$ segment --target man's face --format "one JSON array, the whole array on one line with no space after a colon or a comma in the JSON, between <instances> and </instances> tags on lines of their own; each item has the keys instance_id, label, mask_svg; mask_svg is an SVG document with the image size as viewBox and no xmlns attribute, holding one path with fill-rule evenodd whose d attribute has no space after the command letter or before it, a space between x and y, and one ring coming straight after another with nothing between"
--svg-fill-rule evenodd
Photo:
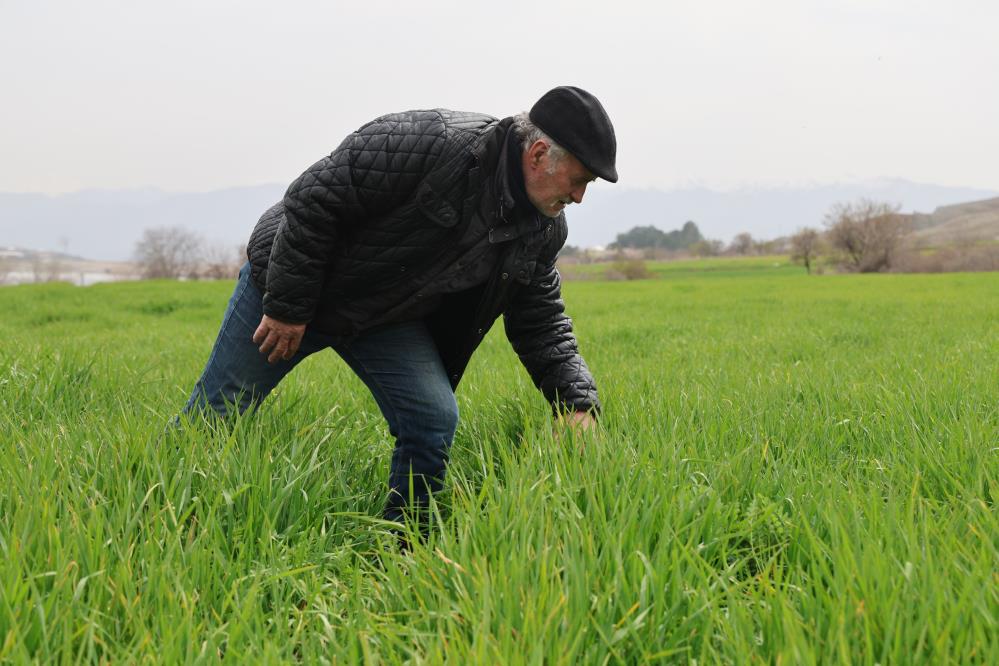
<instances>
[{"instance_id":1,"label":"man's face","mask_svg":"<svg viewBox=\"0 0 999 666\"><path fill-rule=\"evenodd\" d=\"M596 178L574 155L567 153L559 160L553 164L547 143L539 140L523 153L523 169L525 180L525 188L529 199L538 211L548 217L556 217L569 203L581 203L588 184Z\"/></svg>"}]
</instances>

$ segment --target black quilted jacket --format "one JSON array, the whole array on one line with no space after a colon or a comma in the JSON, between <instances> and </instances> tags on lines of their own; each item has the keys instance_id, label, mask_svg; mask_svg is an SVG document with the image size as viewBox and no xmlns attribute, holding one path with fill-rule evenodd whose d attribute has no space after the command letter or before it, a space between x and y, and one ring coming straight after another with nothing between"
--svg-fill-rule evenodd
<instances>
[{"instance_id":1,"label":"black quilted jacket","mask_svg":"<svg viewBox=\"0 0 999 666\"><path fill-rule=\"evenodd\" d=\"M345 337L403 318L413 304L436 295L447 270L480 253L484 242L498 245L501 251L492 276L482 287L457 294L442 294L440 306L426 319L455 388L470 357L498 316L503 314L507 336L533 380L555 408L597 412L600 407L593 379L579 352L560 293L560 278L554 261L568 234L564 214L552 220L538 215L513 219L513 201L506 183L504 140L513 120L438 109L391 114L364 125L291 184L283 200L263 214L247 245L253 278L264 294L264 312L280 321L307 323L315 329Z\"/></svg>"}]
</instances>

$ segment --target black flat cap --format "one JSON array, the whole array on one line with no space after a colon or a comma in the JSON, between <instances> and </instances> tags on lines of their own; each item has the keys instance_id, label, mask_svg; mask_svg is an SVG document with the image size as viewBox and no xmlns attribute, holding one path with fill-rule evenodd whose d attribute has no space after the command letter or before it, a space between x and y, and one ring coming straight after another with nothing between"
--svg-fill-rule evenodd
<instances>
[{"instance_id":1,"label":"black flat cap","mask_svg":"<svg viewBox=\"0 0 999 666\"><path fill-rule=\"evenodd\" d=\"M619 180L615 165L616 153L616 138L613 126L602 104L589 92L573 86L559 86L545 93L530 110L529 117L533 123L574 156L593 174L612 183Z\"/></svg>"}]
</instances>

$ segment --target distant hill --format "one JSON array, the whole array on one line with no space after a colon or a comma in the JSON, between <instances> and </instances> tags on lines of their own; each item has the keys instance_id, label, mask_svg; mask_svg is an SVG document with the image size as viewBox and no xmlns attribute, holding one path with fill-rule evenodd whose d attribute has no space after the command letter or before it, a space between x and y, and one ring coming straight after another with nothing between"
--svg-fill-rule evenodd
<instances>
[{"instance_id":1,"label":"distant hill","mask_svg":"<svg viewBox=\"0 0 999 666\"><path fill-rule=\"evenodd\" d=\"M139 275L138 267L132 263L122 262L96 261L53 251L39 251L15 247L0 247L0 285L56 281L68 282L82 286L102 282L129 279L136 279Z\"/></svg>"},{"instance_id":2,"label":"distant hill","mask_svg":"<svg viewBox=\"0 0 999 666\"><path fill-rule=\"evenodd\" d=\"M9 262L54 261L67 262L88 261L85 258L54 251L40 250L42 251L10 246L0 247L0 260L5 260Z\"/></svg>"},{"instance_id":3,"label":"distant hill","mask_svg":"<svg viewBox=\"0 0 999 666\"><path fill-rule=\"evenodd\" d=\"M882 180L849 184L719 191L702 188L666 190L640 190L599 182L590 188L582 205L568 207L569 244L585 247L610 244L617 235L637 226L653 225L663 230L678 229L688 220L694 220L704 237L725 240L745 231L762 240L791 234L802 226L820 227L825 214L834 203L866 197L902 204L904 212L929 211L959 203L999 196L999 191L926 185L900 180ZM91 259L122 261L131 259L134 246L145 228L177 225L197 232L207 239L235 246L245 243L260 214L283 196L286 185L271 184L198 193L169 193L153 189L118 191L86 191L58 196L0 193L0 245L62 252Z\"/></svg>"},{"instance_id":4,"label":"distant hill","mask_svg":"<svg viewBox=\"0 0 999 666\"><path fill-rule=\"evenodd\" d=\"M999 197L979 201L938 207L931 215L917 214L912 217L916 230L913 237L923 245L942 245L963 242L988 241L999 241Z\"/></svg>"},{"instance_id":5,"label":"distant hill","mask_svg":"<svg viewBox=\"0 0 999 666\"><path fill-rule=\"evenodd\" d=\"M91 259L121 261L131 259L135 243L147 227L180 226L197 232L207 239L235 246L245 243L259 216L283 196L285 185L263 185L198 193L169 193L151 189L143 190L108 191L92 190L58 196L0 193L0 245L43 250L56 250Z\"/></svg>"}]
</instances>

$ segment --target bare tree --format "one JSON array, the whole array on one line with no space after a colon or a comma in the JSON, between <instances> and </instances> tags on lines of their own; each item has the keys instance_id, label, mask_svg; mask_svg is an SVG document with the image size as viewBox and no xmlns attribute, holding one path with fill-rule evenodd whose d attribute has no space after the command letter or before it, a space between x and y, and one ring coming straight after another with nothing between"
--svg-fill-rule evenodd
<instances>
[{"instance_id":1,"label":"bare tree","mask_svg":"<svg viewBox=\"0 0 999 666\"><path fill-rule=\"evenodd\" d=\"M816 258L818 252L820 241L820 233L814 229L808 228L803 228L793 235L790 240L791 246L791 261L805 266L807 274L810 274L810 269L812 261Z\"/></svg>"},{"instance_id":2,"label":"bare tree","mask_svg":"<svg viewBox=\"0 0 999 666\"><path fill-rule=\"evenodd\" d=\"M175 279L195 276L199 261L201 241L196 234L179 227L160 227L145 230L142 237L136 244L134 252L136 260L139 264L144 278L162 278Z\"/></svg>"},{"instance_id":3,"label":"bare tree","mask_svg":"<svg viewBox=\"0 0 999 666\"><path fill-rule=\"evenodd\" d=\"M842 253L844 266L851 270L862 272L876 272L890 269L895 255L901 246L909 227L908 218L899 213L899 206L863 199L853 204L836 204L826 216L825 223L828 228L828 238L832 247Z\"/></svg>"},{"instance_id":4,"label":"bare tree","mask_svg":"<svg viewBox=\"0 0 999 666\"><path fill-rule=\"evenodd\" d=\"M197 275L201 279L232 279L237 275L242 264L246 262L246 253L245 246L231 247L223 243L213 243L205 246L201 256L201 265Z\"/></svg>"},{"instance_id":5,"label":"bare tree","mask_svg":"<svg viewBox=\"0 0 999 666\"><path fill-rule=\"evenodd\" d=\"M728 248L733 254L744 255L750 254L754 248L754 241L751 235L746 232L742 232L734 237Z\"/></svg>"}]
</instances>

